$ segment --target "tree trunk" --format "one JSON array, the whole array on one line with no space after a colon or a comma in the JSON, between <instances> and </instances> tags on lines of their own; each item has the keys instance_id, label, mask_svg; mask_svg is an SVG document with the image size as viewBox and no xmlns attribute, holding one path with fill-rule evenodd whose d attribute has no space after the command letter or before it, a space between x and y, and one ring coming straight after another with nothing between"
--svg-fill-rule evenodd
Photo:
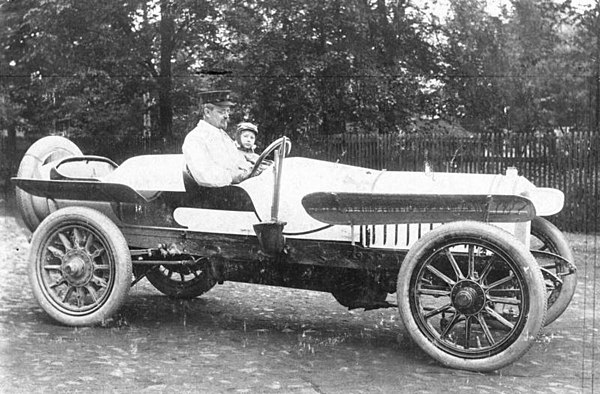
<instances>
[{"instance_id":1,"label":"tree trunk","mask_svg":"<svg viewBox=\"0 0 600 394\"><path fill-rule=\"evenodd\" d=\"M9 122L7 130L7 139L6 144L7 154L10 158L11 157L15 154L16 150L16 125L14 121L9 120Z\"/></svg>"},{"instance_id":2,"label":"tree trunk","mask_svg":"<svg viewBox=\"0 0 600 394\"><path fill-rule=\"evenodd\" d=\"M172 138L173 111L171 97L172 83L171 61L174 49L174 20L173 18L171 0L161 0L161 10L160 33L161 40L160 53L160 71L158 80L159 130L159 138L164 140Z\"/></svg>"},{"instance_id":3,"label":"tree trunk","mask_svg":"<svg viewBox=\"0 0 600 394\"><path fill-rule=\"evenodd\" d=\"M5 141L5 146L1 147L2 151L0 153L5 158L6 162L0 165L0 174L4 175L5 179L0 179L0 184L4 189L5 194L8 194L11 189L10 177L15 176L17 172L19 163L16 150L16 123L9 119L7 127L7 137Z\"/></svg>"}]
</instances>

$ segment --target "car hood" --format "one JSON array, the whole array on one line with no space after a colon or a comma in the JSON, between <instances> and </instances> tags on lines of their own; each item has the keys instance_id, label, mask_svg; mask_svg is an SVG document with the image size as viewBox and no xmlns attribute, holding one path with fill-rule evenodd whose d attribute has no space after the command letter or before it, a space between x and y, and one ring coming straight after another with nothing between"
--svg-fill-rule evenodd
<instances>
[{"instance_id":1,"label":"car hood","mask_svg":"<svg viewBox=\"0 0 600 394\"><path fill-rule=\"evenodd\" d=\"M302 207L302 200L306 195L317 192L356 193L387 195L439 195L441 199L445 195L512 195L526 197L531 200L538 215L543 216L554 214L562 209L564 198L563 193L555 189L546 189L536 188L533 184L513 170L507 175L423 172L408 172L377 170L305 158L292 157L284 159L277 219L288 223L287 232L306 231L324 224L310 217ZM265 221L270 219L273 200L274 170L270 169L259 176L245 181L238 185L250 195L260 219Z\"/></svg>"}]
</instances>

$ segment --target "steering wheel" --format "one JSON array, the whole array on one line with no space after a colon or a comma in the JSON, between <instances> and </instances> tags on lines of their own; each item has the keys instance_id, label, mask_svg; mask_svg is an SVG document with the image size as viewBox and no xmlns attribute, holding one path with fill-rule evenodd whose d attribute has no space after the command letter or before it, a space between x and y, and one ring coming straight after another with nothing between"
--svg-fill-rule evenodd
<instances>
[{"instance_id":1,"label":"steering wheel","mask_svg":"<svg viewBox=\"0 0 600 394\"><path fill-rule=\"evenodd\" d=\"M261 164L267 156L275 150L281 147L285 138L286 151L286 155L290 153L291 147L291 142L289 138L284 137L280 137L280 138L274 141L268 146L264 150L257 159L251 172L249 177L253 177L259 169Z\"/></svg>"}]
</instances>

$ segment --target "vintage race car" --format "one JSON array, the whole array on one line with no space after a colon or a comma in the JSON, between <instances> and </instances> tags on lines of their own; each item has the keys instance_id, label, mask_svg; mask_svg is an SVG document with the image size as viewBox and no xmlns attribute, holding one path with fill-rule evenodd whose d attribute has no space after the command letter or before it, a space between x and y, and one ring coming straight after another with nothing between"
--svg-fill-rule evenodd
<instances>
[{"instance_id":1,"label":"vintage race car","mask_svg":"<svg viewBox=\"0 0 600 394\"><path fill-rule=\"evenodd\" d=\"M29 273L34 296L48 314L62 324L76 326L97 324L112 316L125 301L130 287L145 277L160 292L176 298L195 298L227 280L329 292L345 307L370 309L395 306L413 340L428 354L448 367L479 371L496 370L518 359L527 351L544 325L554 321L567 308L575 289L576 277L572 251L561 232L543 217L561 211L564 197L558 189L538 188L510 168L505 175L384 171L287 155L292 145L284 136L262 152L255 169L273 152L274 162L261 173L235 185L219 188L200 187L186 177L182 154L135 156L118 165L106 157L84 155L74 143L62 137L49 136L36 141L25 154L14 182L17 187L17 202L24 222L32 232ZM395 292L397 305L388 300Z\"/></svg>"}]
</instances>

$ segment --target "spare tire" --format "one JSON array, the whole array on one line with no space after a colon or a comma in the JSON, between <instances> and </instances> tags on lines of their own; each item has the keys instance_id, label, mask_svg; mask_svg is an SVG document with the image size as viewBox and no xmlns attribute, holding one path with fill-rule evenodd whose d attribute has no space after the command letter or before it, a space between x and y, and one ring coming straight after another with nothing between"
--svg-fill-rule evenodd
<instances>
[{"instance_id":1,"label":"spare tire","mask_svg":"<svg viewBox=\"0 0 600 394\"><path fill-rule=\"evenodd\" d=\"M48 136L40 139L33 144L29 148L22 159L17 173L17 177L21 178L46 179L40 170L42 166L50 162L73 156L83 156L81 150L71 141L63 137L57 136ZM16 203L22 218L28 229L32 232L37 228L44 218L58 209L56 202L50 199L42 197L34 196L16 187Z\"/></svg>"}]
</instances>

